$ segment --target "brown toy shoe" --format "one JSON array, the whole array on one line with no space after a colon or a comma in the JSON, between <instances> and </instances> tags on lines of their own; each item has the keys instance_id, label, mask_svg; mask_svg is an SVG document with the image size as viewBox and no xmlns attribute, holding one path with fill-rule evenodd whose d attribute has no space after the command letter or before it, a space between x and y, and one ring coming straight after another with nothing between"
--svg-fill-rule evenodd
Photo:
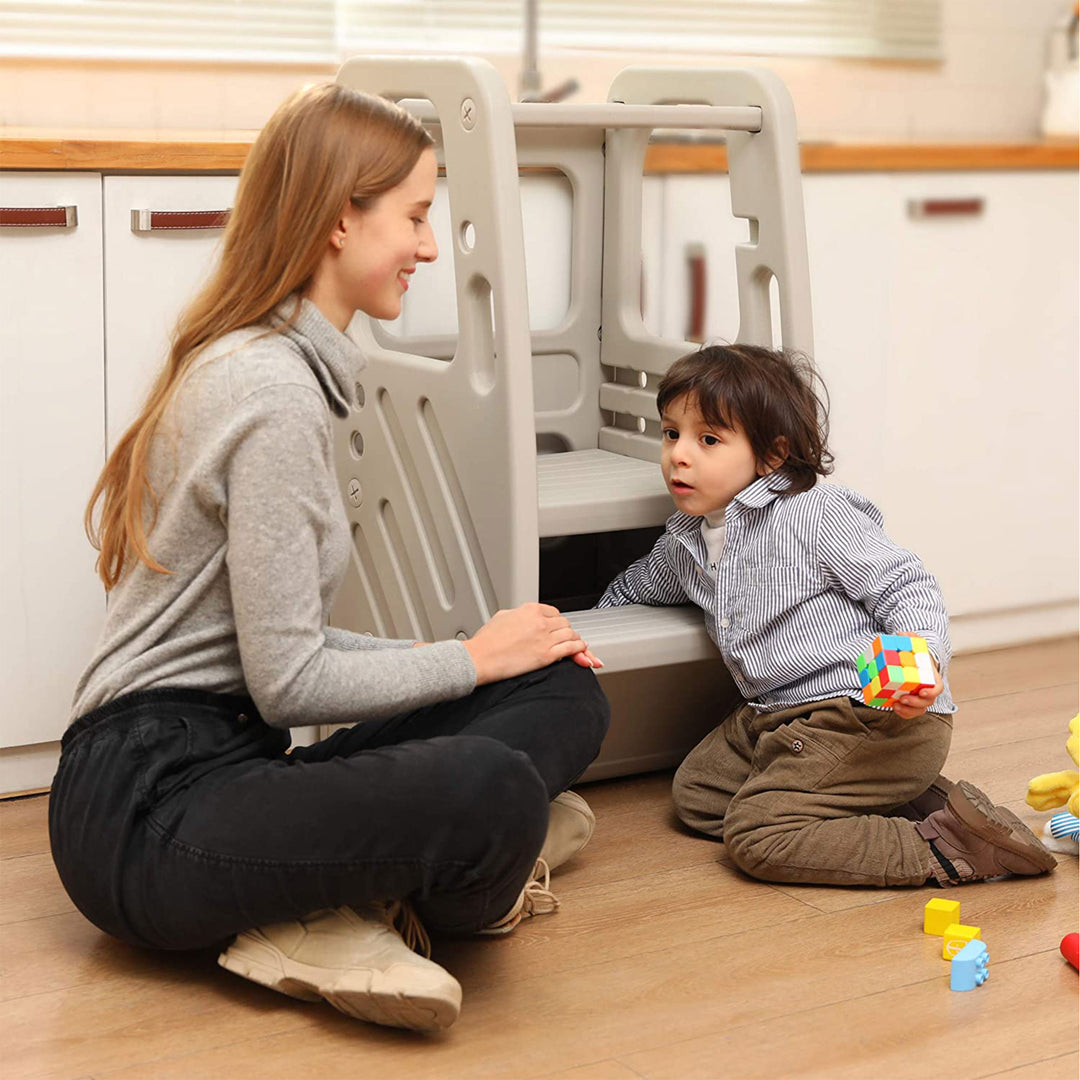
<instances>
[{"instance_id":1,"label":"brown toy shoe","mask_svg":"<svg viewBox=\"0 0 1080 1080\"><path fill-rule=\"evenodd\" d=\"M934 812L942 809L946 806L949 794L955 784L943 776L939 775L926 791L918 797L896 807L889 812L888 816L899 816L918 823Z\"/></svg>"},{"instance_id":2,"label":"brown toy shoe","mask_svg":"<svg viewBox=\"0 0 1080 1080\"><path fill-rule=\"evenodd\" d=\"M940 883L953 885L1010 875L1036 875L1049 872L1056 866L1055 858L1036 836L1015 814L1003 807L994 805L986 794L967 781L960 781L949 792L946 805L916 824L917 833L928 841L936 864L934 875Z\"/></svg>"}]
</instances>

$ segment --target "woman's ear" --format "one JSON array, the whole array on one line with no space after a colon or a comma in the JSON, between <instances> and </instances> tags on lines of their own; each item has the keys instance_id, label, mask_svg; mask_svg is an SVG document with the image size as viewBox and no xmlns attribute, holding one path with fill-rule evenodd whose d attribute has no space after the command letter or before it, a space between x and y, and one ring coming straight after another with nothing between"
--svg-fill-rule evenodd
<instances>
[{"instance_id":1,"label":"woman's ear","mask_svg":"<svg viewBox=\"0 0 1080 1080\"><path fill-rule=\"evenodd\" d=\"M330 244L333 249L340 251L345 247L347 237L349 230L347 220L343 217L338 219L330 235Z\"/></svg>"},{"instance_id":2,"label":"woman's ear","mask_svg":"<svg viewBox=\"0 0 1080 1080\"><path fill-rule=\"evenodd\" d=\"M774 442L771 450L764 462L758 464L758 476L764 476L774 472L782 466L789 456L789 442L785 436L778 436Z\"/></svg>"}]
</instances>

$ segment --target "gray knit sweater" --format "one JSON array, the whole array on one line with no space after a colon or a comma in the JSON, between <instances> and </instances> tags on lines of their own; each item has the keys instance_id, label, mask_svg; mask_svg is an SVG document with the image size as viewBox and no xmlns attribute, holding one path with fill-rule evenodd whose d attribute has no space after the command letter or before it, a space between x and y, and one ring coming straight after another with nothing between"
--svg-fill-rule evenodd
<instances>
[{"instance_id":1,"label":"gray knit sweater","mask_svg":"<svg viewBox=\"0 0 1080 1080\"><path fill-rule=\"evenodd\" d=\"M333 467L331 412L345 416L363 360L355 344L305 299L295 326L275 333L267 326L234 331L205 350L183 381L153 441L147 474L161 504L148 542L153 556L171 572L167 577L134 560L110 596L102 636L74 695L73 718L129 692L154 688L185 688L251 696L266 722L278 727L378 718L466 695L475 687L476 670L463 643L453 640L413 649L411 641L380 639L327 627L328 613L347 566L350 535ZM278 329L295 302L289 299L269 322Z\"/></svg>"}]
</instances>

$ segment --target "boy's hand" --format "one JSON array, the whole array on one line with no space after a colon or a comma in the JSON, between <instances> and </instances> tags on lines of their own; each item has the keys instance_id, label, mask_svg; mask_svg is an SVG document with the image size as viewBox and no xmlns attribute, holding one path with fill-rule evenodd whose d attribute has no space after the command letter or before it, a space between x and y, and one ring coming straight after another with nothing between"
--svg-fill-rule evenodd
<instances>
[{"instance_id":1,"label":"boy's hand","mask_svg":"<svg viewBox=\"0 0 1080 1080\"><path fill-rule=\"evenodd\" d=\"M931 655L935 676L935 686L931 688L925 688L913 694L906 694L896 699L893 705L893 711L900 718L906 720L913 719L924 714L942 692L944 688L943 681L936 661Z\"/></svg>"}]
</instances>

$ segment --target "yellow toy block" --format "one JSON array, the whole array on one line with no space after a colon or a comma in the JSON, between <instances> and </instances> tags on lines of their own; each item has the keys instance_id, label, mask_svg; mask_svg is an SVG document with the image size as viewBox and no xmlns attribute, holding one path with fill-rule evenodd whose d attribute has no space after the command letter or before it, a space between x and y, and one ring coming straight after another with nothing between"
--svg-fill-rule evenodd
<instances>
[{"instance_id":1,"label":"yellow toy block","mask_svg":"<svg viewBox=\"0 0 1080 1080\"><path fill-rule=\"evenodd\" d=\"M924 933L939 936L943 935L950 926L960 923L960 905L959 901L940 899L932 899L926 903L924 910Z\"/></svg>"},{"instance_id":2,"label":"yellow toy block","mask_svg":"<svg viewBox=\"0 0 1080 1080\"><path fill-rule=\"evenodd\" d=\"M946 960L951 960L972 940L981 940L981 928L959 924L950 924L943 934L943 946L942 957Z\"/></svg>"}]
</instances>

